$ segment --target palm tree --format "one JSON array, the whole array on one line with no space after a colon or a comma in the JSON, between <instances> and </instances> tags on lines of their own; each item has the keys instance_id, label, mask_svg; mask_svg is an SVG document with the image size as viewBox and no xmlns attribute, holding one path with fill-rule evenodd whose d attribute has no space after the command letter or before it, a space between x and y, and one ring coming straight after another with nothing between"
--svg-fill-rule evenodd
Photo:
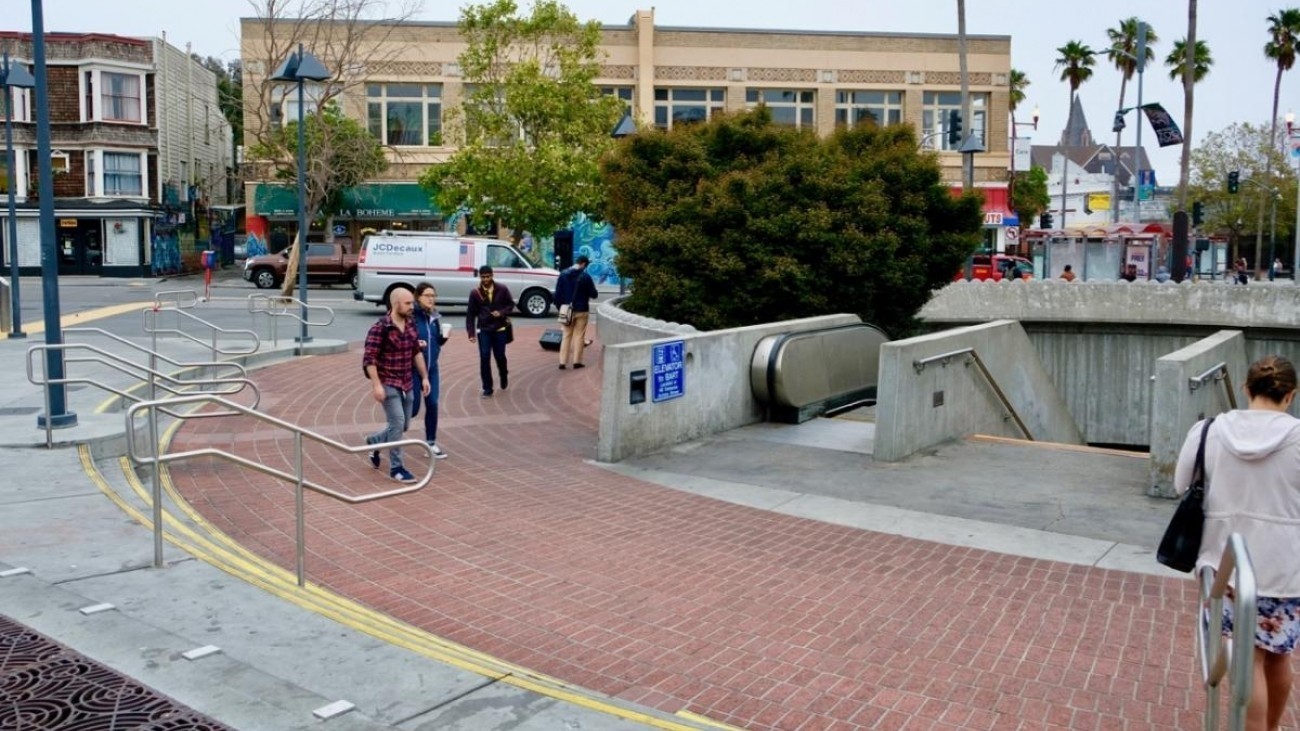
<instances>
[{"instance_id":1,"label":"palm tree","mask_svg":"<svg viewBox=\"0 0 1300 731\"><path fill-rule=\"evenodd\" d=\"M1172 49L1163 62L1169 67L1169 79L1174 80L1181 80L1186 62L1186 39L1180 39L1174 42ZM1197 40L1195 45L1193 83L1198 83L1208 74L1214 62L1212 55L1206 42L1202 40Z\"/></svg>"},{"instance_id":2,"label":"palm tree","mask_svg":"<svg viewBox=\"0 0 1300 731\"><path fill-rule=\"evenodd\" d=\"M1032 84L1023 71L1016 69L1011 69L1009 76L1009 108L1013 122L1015 118L1015 113L1019 105L1025 101L1026 97L1025 89Z\"/></svg>"},{"instance_id":3,"label":"palm tree","mask_svg":"<svg viewBox=\"0 0 1300 731\"><path fill-rule=\"evenodd\" d=\"M1056 62L1056 67L1061 69L1060 80L1069 82L1069 109L1066 128L1061 141L1065 159L1062 181L1061 227L1065 228L1066 214L1066 200L1068 184L1068 136L1073 120L1073 108L1076 94L1080 85L1091 77L1096 60L1096 53L1091 47L1079 41L1072 41L1057 49L1059 56Z\"/></svg>"},{"instance_id":4,"label":"palm tree","mask_svg":"<svg viewBox=\"0 0 1300 731\"><path fill-rule=\"evenodd\" d=\"M1136 16L1121 20L1118 27L1106 30L1112 45L1106 51L1107 57L1121 73L1121 85L1117 110L1124 108L1127 84L1137 71L1138 29L1141 22ZM1116 130L1115 154L1116 158L1112 189L1112 219L1118 221L1118 163L1121 150L1122 128ZM1144 48L1144 65L1154 60L1152 45L1158 41L1158 37L1150 25L1146 25L1146 42ZM1141 162L1141 151L1137 151L1137 164Z\"/></svg>"},{"instance_id":5,"label":"palm tree","mask_svg":"<svg viewBox=\"0 0 1300 731\"><path fill-rule=\"evenodd\" d=\"M1269 141L1270 154L1266 160L1266 179L1271 180L1272 151L1277 148L1276 137L1280 88L1283 73L1290 70L1296 62L1297 45L1300 45L1300 9L1289 8L1268 16L1269 29L1269 40L1263 48L1264 55L1275 62L1277 69L1275 80ZM1262 196L1258 214L1256 254L1256 278L1260 275L1261 270L1262 237L1265 203Z\"/></svg>"}]
</instances>

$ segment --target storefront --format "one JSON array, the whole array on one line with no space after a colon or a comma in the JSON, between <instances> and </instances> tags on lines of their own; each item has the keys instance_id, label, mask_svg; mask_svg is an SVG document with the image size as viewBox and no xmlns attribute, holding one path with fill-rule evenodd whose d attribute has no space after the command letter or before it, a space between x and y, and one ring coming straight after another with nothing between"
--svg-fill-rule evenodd
<instances>
[{"instance_id":1,"label":"storefront","mask_svg":"<svg viewBox=\"0 0 1300 731\"><path fill-rule=\"evenodd\" d=\"M359 241L366 232L383 230L441 231L444 227L444 220L432 201L428 191L416 183L366 183L344 191L342 209L333 217L334 235ZM259 183L254 186L252 208L247 219L248 234L247 249L249 256L281 250L291 242L296 233L298 217L297 189L291 185ZM309 234L324 234L324 220L319 218L310 223Z\"/></svg>"},{"instance_id":2,"label":"storefront","mask_svg":"<svg viewBox=\"0 0 1300 731\"><path fill-rule=\"evenodd\" d=\"M73 207L56 207L54 233L57 256L58 274L116 277L137 277L150 275L150 247L146 245L149 240L156 211L140 204L122 201L100 204L86 204ZM19 271L22 276L36 276L42 273L41 234L38 206L34 203L20 204L16 212ZM7 240L9 227L6 212L0 212L0 259L6 272L10 264L10 247Z\"/></svg>"}]
</instances>

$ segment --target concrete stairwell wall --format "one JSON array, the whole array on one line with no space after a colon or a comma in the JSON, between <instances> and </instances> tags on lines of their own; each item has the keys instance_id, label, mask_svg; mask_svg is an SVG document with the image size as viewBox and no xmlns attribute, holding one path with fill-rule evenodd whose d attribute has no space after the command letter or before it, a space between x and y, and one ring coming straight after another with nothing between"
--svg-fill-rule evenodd
<instances>
[{"instance_id":1,"label":"concrete stairwell wall","mask_svg":"<svg viewBox=\"0 0 1300 731\"><path fill-rule=\"evenodd\" d=\"M1242 331L1224 330L1156 360L1152 390L1150 437L1150 484L1148 495L1174 498L1173 476L1178 456L1190 429L1197 421L1233 408L1233 399L1242 400L1241 388L1247 368L1246 339ZM1203 382L1193 380L1221 363L1226 366L1228 378L1211 378Z\"/></svg>"},{"instance_id":2,"label":"concrete stairwell wall","mask_svg":"<svg viewBox=\"0 0 1300 731\"><path fill-rule=\"evenodd\" d=\"M986 366L996 384L1035 440L1079 444L1084 441L1067 405L1041 363L1037 351L1018 322L1003 320L883 344L881 349L874 459L881 461L897 461L926 448L973 433L1025 438L968 355L953 356L946 364L933 363L918 371L917 360L972 348Z\"/></svg>"}]
</instances>

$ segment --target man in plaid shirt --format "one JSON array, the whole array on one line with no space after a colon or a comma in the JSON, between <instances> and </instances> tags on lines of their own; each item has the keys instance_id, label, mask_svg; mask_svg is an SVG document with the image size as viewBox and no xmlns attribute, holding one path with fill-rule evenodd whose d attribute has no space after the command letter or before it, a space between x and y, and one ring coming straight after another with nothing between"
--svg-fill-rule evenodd
<instances>
[{"instance_id":1,"label":"man in plaid shirt","mask_svg":"<svg viewBox=\"0 0 1300 731\"><path fill-rule=\"evenodd\" d=\"M414 296L410 290L398 286L389 296L389 312L380 318L369 330L364 344L363 369L371 384L373 398L382 405L386 418L385 428L366 437L367 444L399 441L408 426L412 403L412 362L421 379L422 396L428 396L431 386L413 318ZM400 446L389 449L390 476L397 481L409 483L417 480L403 465ZM378 470L381 461L379 451L373 450L368 454L372 466Z\"/></svg>"}]
</instances>

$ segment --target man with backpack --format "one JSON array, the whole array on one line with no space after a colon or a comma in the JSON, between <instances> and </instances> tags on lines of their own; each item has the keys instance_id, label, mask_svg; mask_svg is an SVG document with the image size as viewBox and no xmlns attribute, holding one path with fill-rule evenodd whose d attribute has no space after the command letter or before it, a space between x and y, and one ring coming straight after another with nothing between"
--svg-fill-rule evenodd
<instances>
[{"instance_id":1,"label":"man with backpack","mask_svg":"<svg viewBox=\"0 0 1300 731\"><path fill-rule=\"evenodd\" d=\"M386 419L385 428L366 437L367 444L399 441L408 426L413 398L413 365L421 380L421 396L428 396L431 385L413 317L414 297L410 290L398 286L389 295L389 311L370 328L365 341L363 359L363 370L370 383L373 398L382 405ZM403 465L400 446L389 449L390 476L399 482L410 483L417 480ZM369 461L376 470L381 461L379 450L369 452Z\"/></svg>"}]
</instances>

